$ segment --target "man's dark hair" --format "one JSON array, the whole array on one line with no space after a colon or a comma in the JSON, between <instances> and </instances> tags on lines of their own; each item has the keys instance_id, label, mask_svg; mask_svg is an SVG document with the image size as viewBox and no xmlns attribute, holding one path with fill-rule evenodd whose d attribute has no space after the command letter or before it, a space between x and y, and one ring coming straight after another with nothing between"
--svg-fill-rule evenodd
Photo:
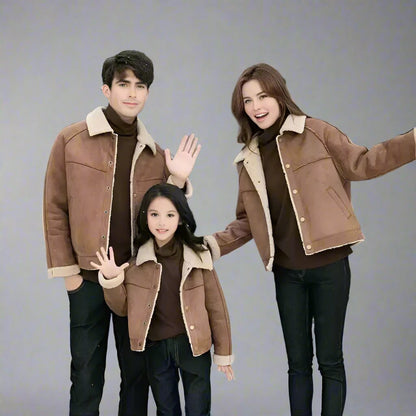
<instances>
[{"instance_id":1,"label":"man's dark hair","mask_svg":"<svg viewBox=\"0 0 416 416\"><path fill-rule=\"evenodd\" d=\"M125 71L129 69L133 71L134 75L148 86L149 88L152 83L154 78L153 64L150 58L147 57L144 53L134 50L126 50L106 59L103 64L102 71L102 82L111 88L114 77L122 77Z\"/></svg>"}]
</instances>

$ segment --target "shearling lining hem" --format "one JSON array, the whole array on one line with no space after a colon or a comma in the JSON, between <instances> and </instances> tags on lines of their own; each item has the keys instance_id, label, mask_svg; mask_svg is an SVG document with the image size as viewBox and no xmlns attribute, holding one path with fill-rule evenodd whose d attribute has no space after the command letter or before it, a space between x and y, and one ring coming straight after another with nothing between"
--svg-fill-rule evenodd
<instances>
[{"instance_id":1,"label":"shearling lining hem","mask_svg":"<svg viewBox=\"0 0 416 416\"><path fill-rule=\"evenodd\" d=\"M225 356L213 354L213 360L214 364L218 365L223 366L231 365L234 361L234 355Z\"/></svg>"},{"instance_id":2,"label":"shearling lining hem","mask_svg":"<svg viewBox=\"0 0 416 416\"><path fill-rule=\"evenodd\" d=\"M75 265L59 267L56 267L48 269L48 278L51 279L58 277L67 277L77 275L80 273L80 268L76 263Z\"/></svg>"},{"instance_id":3,"label":"shearling lining hem","mask_svg":"<svg viewBox=\"0 0 416 416\"><path fill-rule=\"evenodd\" d=\"M211 255L213 262L217 261L221 256L221 254L219 246L215 238L211 235L204 237L204 241L205 245L207 245L211 253Z\"/></svg>"},{"instance_id":4,"label":"shearling lining hem","mask_svg":"<svg viewBox=\"0 0 416 416\"><path fill-rule=\"evenodd\" d=\"M114 278L110 279L106 279L102 274L100 270L98 274L98 279L101 286L106 289L112 289L117 287L123 283L124 279L124 269L119 275Z\"/></svg>"}]
</instances>

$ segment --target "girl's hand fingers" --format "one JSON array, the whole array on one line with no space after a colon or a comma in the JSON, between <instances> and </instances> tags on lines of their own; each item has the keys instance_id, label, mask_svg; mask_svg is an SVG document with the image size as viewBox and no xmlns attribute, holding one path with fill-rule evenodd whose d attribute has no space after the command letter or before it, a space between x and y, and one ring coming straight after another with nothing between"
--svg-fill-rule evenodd
<instances>
[{"instance_id":1,"label":"girl's hand fingers","mask_svg":"<svg viewBox=\"0 0 416 416\"><path fill-rule=\"evenodd\" d=\"M109 255L110 261L111 261L115 262L114 257L114 252L112 247L110 247L109 250Z\"/></svg>"},{"instance_id":2,"label":"girl's hand fingers","mask_svg":"<svg viewBox=\"0 0 416 416\"><path fill-rule=\"evenodd\" d=\"M98 250L96 253L96 255L101 265L105 262L104 261L100 253L99 252Z\"/></svg>"},{"instance_id":3,"label":"girl's hand fingers","mask_svg":"<svg viewBox=\"0 0 416 416\"><path fill-rule=\"evenodd\" d=\"M121 268L119 269L123 270L129 266L129 263L125 262L127 263L125 263L119 267Z\"/></svg>"},{"instance_id":4,"label":"girl's hand fingers","mask_svg":"<svg viewBox=\"0 0 416 416\"><path fill-rule=\"evenodd\" d=\"M108 260L107 254L104 248L105 247L101 247L100 249L102 254L103 259Z\"/></svg>"}]
</instances>

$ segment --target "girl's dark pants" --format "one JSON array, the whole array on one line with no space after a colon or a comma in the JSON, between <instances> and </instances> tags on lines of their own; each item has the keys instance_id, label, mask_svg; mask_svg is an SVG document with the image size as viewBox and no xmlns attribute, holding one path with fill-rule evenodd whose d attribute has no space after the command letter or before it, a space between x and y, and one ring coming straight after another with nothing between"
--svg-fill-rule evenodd
<instances>
[{"instance_id":1,"label":"girl's dark pants","mask_svg":"<svg viewBox=\"0 0 416 416\"><path fill-rule=\"evenodd\" d=\"M182 380L185 400L185 415L190 416L210 416L211 394L210 378L211 358L210 351L196 357L192 355L188 337L185 333L174 337L154 342L148 342L146 346L148 365L148 373L154 399L156 403L158 416L178 416L182 415L178 388L179 374Z\"/></svg>"},{"instance_id":2,"label":"girl's dark pants","mask_svg":"<svg viewBox=\"0 0 416 416\"><path fill-rule=\"evenodd\" d=\"M301 270L292 270L277 266L274 270L277 300L288 359L289 389L291 416L312 416L312 398L313 392L312 369L313 348L312 333L312 322L314 327L317 360L322 378L322 416L340 416L343 412L346 395L346 380L343 357L342 343L346 310L349 296L350 284L350 271L348 257L331 264L317 268Z\"/></svg>"}]
</instances>

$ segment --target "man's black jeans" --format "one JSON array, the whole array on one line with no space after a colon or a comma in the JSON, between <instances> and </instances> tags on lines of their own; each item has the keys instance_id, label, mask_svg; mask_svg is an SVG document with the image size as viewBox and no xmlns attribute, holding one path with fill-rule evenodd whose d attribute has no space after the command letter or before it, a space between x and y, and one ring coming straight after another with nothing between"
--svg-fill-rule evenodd
<instances>
[{"instance_id":1,"label":"man's black jeans","mask_svg":"<svg viewBox=\"0 0 416 416\"><path fill-rule=\"evenodd\" d=\"M303 270L292 270L281 267L275 267L274 272L276 288L276 295L288 359L289 371L289 392L291 416L312 416L312 400L313 392L312 369L313 350L312 327L313 322L316 347L316 354L320 372L322 376L322 416L340 416L343 412L346 395L346 380L343 357L342 343L346 310L349 296L350 284L350 271L348 257L334 263L321 267Z\"/></svg>"},{"instance_id":2,"label":"man's black jeans","mask_svg":"<svg viewBox=\"0 0 416 416\"><path fill-rule=\"evenodd\" d=\"M68 293L70 309L70 339L72 360L71 365L71 379L72 383L70 397L70 416L99 416L99 405L102 397L106 362L107 345L111 315L113 318L113 326L118 358L121 374L119 416L147 416L149 382L148 381L144 353L131 351L128 333L127 318L119 317L111 312L105 302L101 286L97 283L84 280L80 288Z\"/></svg>"}]
</instances>

